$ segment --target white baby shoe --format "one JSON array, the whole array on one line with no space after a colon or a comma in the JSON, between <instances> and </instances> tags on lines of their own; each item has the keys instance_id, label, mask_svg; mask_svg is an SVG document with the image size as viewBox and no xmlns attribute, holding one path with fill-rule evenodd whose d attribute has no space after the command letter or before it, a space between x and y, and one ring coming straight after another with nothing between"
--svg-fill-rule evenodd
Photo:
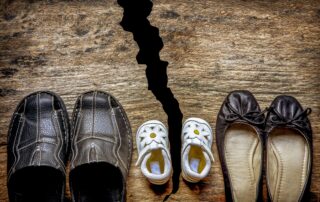
<instances>
[{"instance_id":1,"label":"white baby shoe","mask_svg":"<svg viewBox=\"0 0 320 202\"><path fill-rule=\"evenodd\" d=\"M206 177L209 173L211 166L211 160L213 163L214 159L211 149L213 136L211 127L205 120L198 118L189 118L184 122L181 135L182 141L181 161L182 169L182 175L184 179L188 181L193 183L197 182Z\"/></svg>"},{"instance_id":2,"label":"white baby shoe","mask_svg":"<svg viewBox=\"0 0 320 202\"><path fill-rule=\"evenodd\" d=\"M172 171L171 158L169 150L169 146L168 133L166 128L162 122L156 120L152 120L144 123L140 126L137 132L136 137L136 141L138 153L138 158L136 166L140 166L141 170L143 174L152 184L161 185L166 183L170 179Z\"/></svg>"}]
</instances>

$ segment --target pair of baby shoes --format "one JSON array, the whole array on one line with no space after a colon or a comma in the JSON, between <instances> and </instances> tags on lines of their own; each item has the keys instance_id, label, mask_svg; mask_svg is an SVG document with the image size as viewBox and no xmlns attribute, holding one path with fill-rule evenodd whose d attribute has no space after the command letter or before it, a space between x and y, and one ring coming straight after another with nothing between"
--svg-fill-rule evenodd
<instances>
[{"instance_id":1,"label":"pair of baby shoes","mask_svg":"<svg viewBox=\"0 0 320 202\"><path fill-rule=\"evenodd\" d=\"M141 170L144 176L153 184L159 185L164 184L170 179L172 172L171 155L170 157L169 146L168 132L164 124L156 120L151 120L142 124L139 128L136 135L136 139L138 154L138 159L136 165L141 167ZM205 120L198 118L189 118L184 122L181 136L182 142L181 157L182 175L185 180L194 183L199 181L208 175L211 167L211 160L213 163L214 159L211 149L213 136L211 127Z\"/></svg>"}]
</instances>

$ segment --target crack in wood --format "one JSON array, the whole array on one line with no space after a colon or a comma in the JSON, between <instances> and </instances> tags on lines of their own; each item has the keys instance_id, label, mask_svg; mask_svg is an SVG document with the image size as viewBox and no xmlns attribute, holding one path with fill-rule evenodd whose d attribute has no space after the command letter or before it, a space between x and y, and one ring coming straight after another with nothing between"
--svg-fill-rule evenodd
<instances>
[{"instance_id":1,"label":"crack in wood","mask_svg":"<svg viewBox=\"0 0 320 202\"><path fill-rule=\"evenodd\" d=\"M163 46L163 42L159 34L159 29L151 25L147 18L151 14L153 3L148 0L135 1L127 0L118 0L118 4L124 9L122 21L120 23L124 30L132 33L135 41L136 41L139 47L139 51L136 58L138 63L147 65L146 72L148 83L148 89L152 91L157 100L161 103L164 110L168 118L169 138L171 147L170 149L173 167L173 174L172 178L173 182L173 188L172 193L176 193L179 187L179 178L181 170L181 156L180 152L181 148L181 141L180 137L182 125L182 119L183 115L179 107L179 103L175 98L170 88L167 87L168 80L167 71L168 62L160 59L159 53ZM168 199L169 195L164 200Z\"/></svg>"}]
</instances>

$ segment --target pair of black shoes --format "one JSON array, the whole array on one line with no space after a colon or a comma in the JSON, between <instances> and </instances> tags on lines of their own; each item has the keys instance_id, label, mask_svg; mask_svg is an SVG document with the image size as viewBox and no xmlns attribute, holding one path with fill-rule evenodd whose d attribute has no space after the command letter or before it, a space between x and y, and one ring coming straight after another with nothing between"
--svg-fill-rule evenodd
<instances>
[{"instance_id":1,"label":"pair of black shoes","mask_svg":"<svg viewBox=\"0 0 320 202\"><path fill-rule=\"evenodd\" d=\"M225 182L226 201L233 201L247 202L252 201L263 201L262 192L263 170L265 170L268 193L268 199L272 201L285 201L289 202L304 201L308 200L308 191L311 179L312 159L312 131L308 116L311 112L310 108L304 110L300 104L294 97L282 95L275 98L269 107L265 111L261 111L258 103L252 94L248 91L233 91L226 98L221 108L217 118L216 129L216 139Z\"/></svg>"},{"instance_id":2,"label":"pair of black shoes","mask_svg":"<svg viewBox=\"0 0 320 202\"><path fill-rule=\"evenodd\" d=\"M83 94L78 98L75 105L71 125L69 121L67 110L61 98L52 92L36 92L29 95L22 100L14 112L9 129L7 150L8 156L8 185L9 201L14 202L31 202L35 201L48 202L59 202L64 201L65 197L67 163L70 158L70 189L72 196L72 201L90 202L109 201L126 201L126 181L132 154L132 135L130 125L124 109L114 97L104 92L92 91Z\"/></svg>"}]
</instances>

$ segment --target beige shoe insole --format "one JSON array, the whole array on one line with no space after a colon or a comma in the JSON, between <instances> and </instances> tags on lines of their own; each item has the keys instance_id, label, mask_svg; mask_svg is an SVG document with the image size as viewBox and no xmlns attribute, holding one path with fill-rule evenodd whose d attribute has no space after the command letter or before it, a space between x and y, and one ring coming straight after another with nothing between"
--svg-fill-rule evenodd
<instances>
[{"instance_id":1,"label":"beige shoe insole","mask_svg":"<svg viewBox=\"0 0 320 202\"><path fill-rule=\"evenodd\" d=\"M271 196L274 202L284 201L287 202L294 202L298 201L308 176L308 171L310 160L310 155L307 143L303 136L298 132L294 130L288 129L275 129L269 136L267 144L267 180Z\"/></svg>"},{"instance_id":2,"label":"beige shoe insole","mask_svg":"<svg viewBox=\"0 0 320 202\"><path fill-rule=\"evenodd\" d=\"M233 199L234 201L239 202L252 202L256 201L257 195L257 186L258 186L261 169L261 156L262 144L260 140L256 131L251 126L244 124L233 124L227 129L224 142L225 146L225 153L226 165L228 170Z\"/></svg>"}]
</instances>

